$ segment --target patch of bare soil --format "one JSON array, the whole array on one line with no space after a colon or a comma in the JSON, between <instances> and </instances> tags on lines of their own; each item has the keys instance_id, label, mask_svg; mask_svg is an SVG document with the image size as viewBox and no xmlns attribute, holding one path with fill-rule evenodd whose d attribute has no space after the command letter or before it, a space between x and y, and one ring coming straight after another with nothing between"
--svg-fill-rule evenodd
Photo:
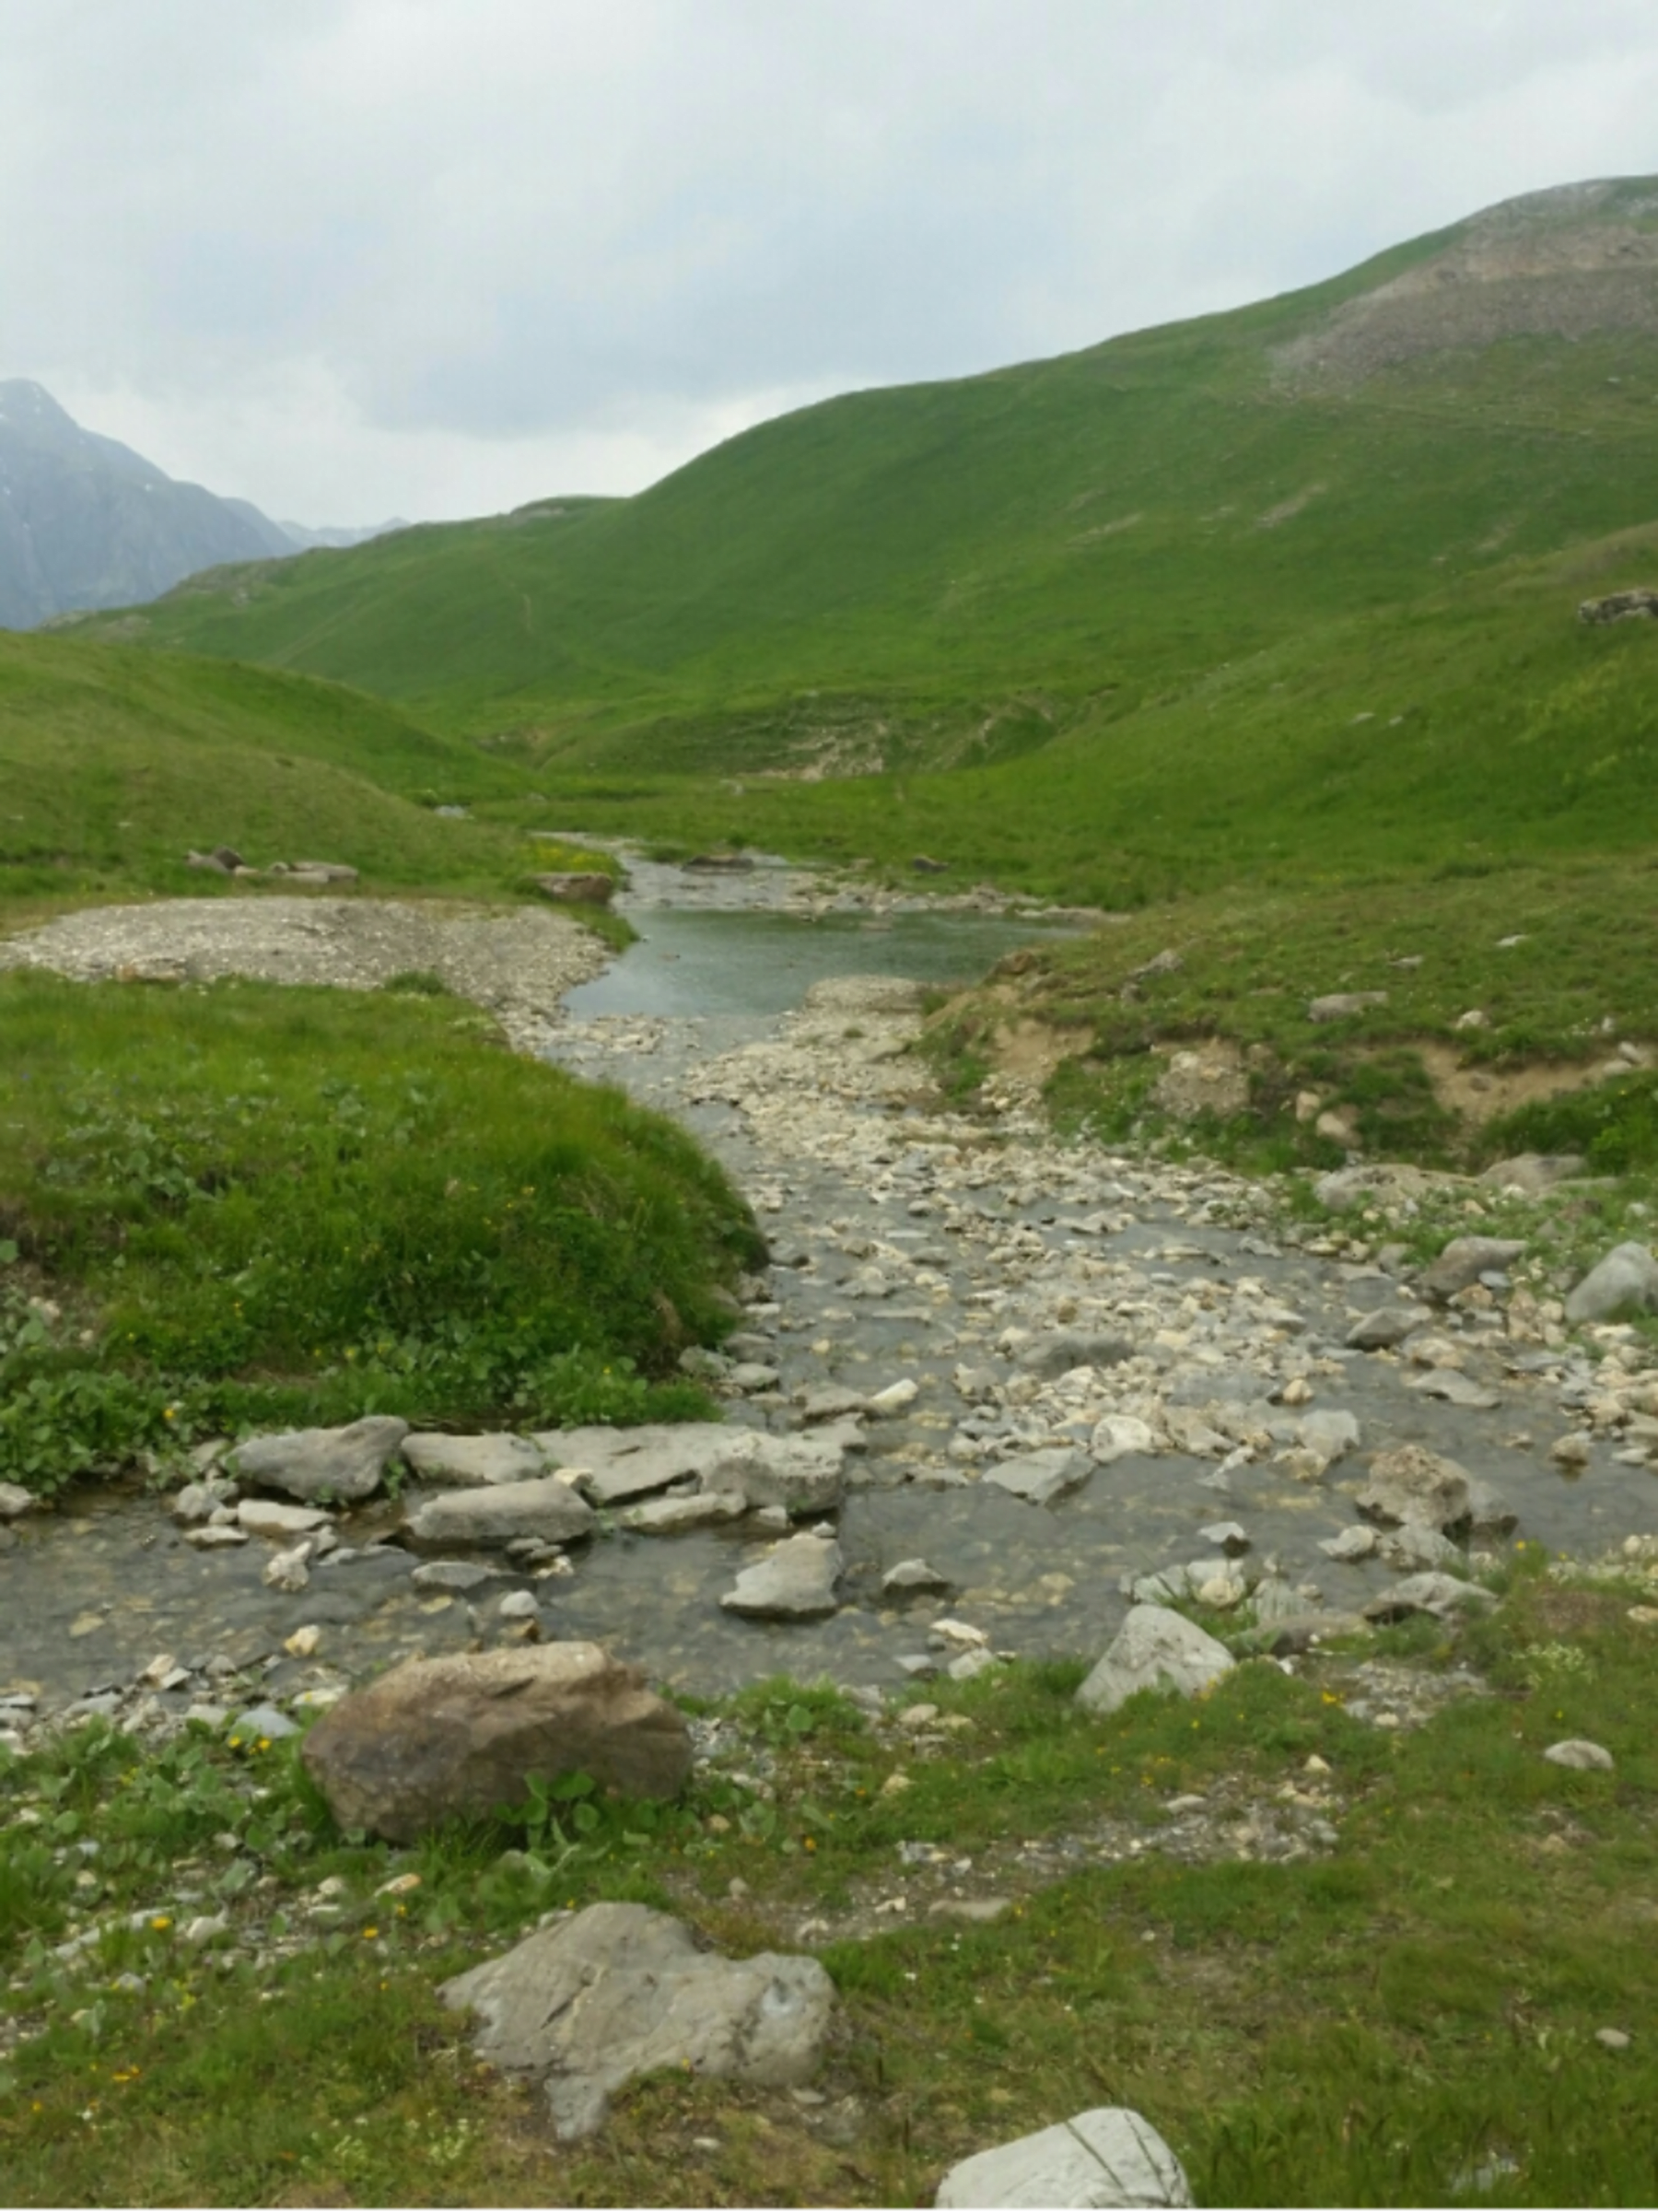
<instances>
[{"instance_id":1,"label":"patch of bare soil","mask_svg":"<svg viewBox=\"0 0 1658 2212\"><path fill-rule=\"evenodd\" d=\"M1617 1073L1629 1073L1628 1066L1543 1061L1500 1069L1465 1065L1455 1047L1430 1039L1418 1047L1439 1104L1477 1126L1524 1106L1572 1094L1593 1086Z\"/></svg>"}]
</instances>

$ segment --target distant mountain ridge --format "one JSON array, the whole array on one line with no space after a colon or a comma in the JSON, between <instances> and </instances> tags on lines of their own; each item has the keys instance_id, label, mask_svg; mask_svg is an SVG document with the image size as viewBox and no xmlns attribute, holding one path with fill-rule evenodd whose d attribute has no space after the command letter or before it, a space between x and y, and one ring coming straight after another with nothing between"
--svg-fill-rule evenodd
<instances>
[{"instance_id":1,"label":"distant mountain ridge","mask_svg":"<svg viewBox=\"0 0 1658 2212\"><path fill-rule=\"evenodd\" d=\"M0 628L29 629L62 614L146 603L199 570L238 561L287 557L315 544L356 544L378 531L307 531L298 525L278 525L246 500L220 497L199 486L175 480L125 445L80 427L41 385L28 380L0 380Z\"/></svg>"}]
</instances>

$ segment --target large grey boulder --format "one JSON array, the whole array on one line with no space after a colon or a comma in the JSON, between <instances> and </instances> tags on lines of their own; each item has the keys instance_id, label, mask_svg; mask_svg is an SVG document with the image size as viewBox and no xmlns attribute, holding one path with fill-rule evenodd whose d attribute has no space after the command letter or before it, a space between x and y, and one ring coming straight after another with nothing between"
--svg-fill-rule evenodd
<instances>
[{"instance_id":1,"label":"large grey boulder","mask_svg":"<svg viewBox=\"0 0 1658 2212\"><path fill-rule=\"evenodd\" d=\"M533 1536L551 1542L566 1542L591 1535L596 1516L574 1488L557 1476L543 1475L536 1480L440 1492L416 1504L404 1520L405 1532L416 1546L437 1548L453 1545L496 1547Z\"/></svg>"},{"instance_id":2,"label":"large grey boulder","mask_svg":"<svg viewBox=\"0 0 1658 2212\"><path fill-rule=\"evenodd\" d=\"M823 1615L835 1610L835 1586L843 1568L843 1557L838 1542L811 1534L801 1534L778 1544L764 1560L740 1572L734 1588L721 1596L720 1606L743 1617L761 1619L806 1619Z\"/></svg>"},{"instance_id":3,"label":"large grey boulder","mask_svg":"<svg viewBox=\"0 0 1658 2212\"><path fill-rule=\"evenodd\" d=\"M1458 1464L1418 1445L1407 1445L1374 1457L1367 1481L1354 1501L1360 1515L1385 1527L1410 1523L1443 1533L1470 1520L1472 1496L1469 1476Z\"/></svg>"},{"instance_id":4,"label":"large grey boulder","mask_svg":"<svg viewBox=\"0 0 1658 2212\"><path fill-rule=\"evenodd\" d=\"M1210 1686L1232 1668L1234 1662L1223 1645L1178 1613L1156 1604L1132 1605L1117 1635L1077 1692L1078 1702L1092 1711L1112 1713L1140 1690L1155 1689L1189 1696Z\"/></svg>"},{"instance_id":5,"label":"large grey boulder","mask_svg":"<svg viewBox=\"0 0 1658 2212\"><path fill-rule=\"evenodd\" d=\"M597 1644L571 1642L403 1663L333 1707L305 1738L304 1761L342 1827L364 1829L395 1843L411 1843L450 1820L480 1816L526 1798L528 1780L579 1772L630 1797L662 1798L677 1796L692 1768L692 1745L683 1715L648 1689L639 1670L613 1659Z\"/></svg>"},{"instance_id":6,"label":"large grey boulder","mask_svg":"<svg viewBox=\"0 0 1658 2212\"><path fill-rule=\"evenodd\" d=\"M1056 1447L1027 1454L988 1467L982 1477L982 1482L1003 1489L1010 1494L1037 1504L1047 1505L1087 1480L1092 1469L1088 1455L1070 1447Z\"/></svg>"},{"instance_id":7,"label":"large grey boulder","mask_svg":"<svg viewBox=\"0 0 1658 2212\"><path fill-rule=\"evenodd\" d=\"M693 1932L670 1916L637 1904L603 1902L530 1937L512 1950L443 1984L440 1993L451 2008L474 2010L480 2019L473 2048L495 2067L541 2079L557 2136L566 2142L590 2136L603 2124L612 2096L637 2077L667 2068L770 2088L804 2085L820 2065L833 2011L835 1988L823 1966L810 1957L765 1953L737 1961L698 1949Z\"/></svg>"},{"instance_id":8,"label":"large grey boulder","mask_svg":"<svg viewBox=\"0 0 1658 2212\"><path fill-rule=\"evenodd\" d=\"M510 1484L538 1478L549 1472L544 1456L529 1439L507 1434L456 1435L435 1433L407 1434L401 1446L403 1458L416 1478L459 1485Z\"/></svg>"},{"instance_id":9,"label":"large grey boulder","mask_svg":"<svg viewBox=\"0 0 1658 2212\"><path fill-rule=\"evenodd\" d=\"M1504 1271L1526 1252L1525 1241L1466 1235L1451 1241L1418 1278L1418 1288L1430 1297L1443 1303L1476 1283L1483 1274Z\"/></svg>"},{"instance_id":10,"label":"large grey boulder","mask_svg":"<svg viewBox=\"0 0 1658 2212\"><path fill-rule=\"evenodd\" d=\"M1658 1261L1647 1246L1629 1241L1613 1249L1580 1282L1566 1301L1566 1317L1573 1326L1607 1319L1624 1311L1658 1311Z\"/></svg>"},{"instance_id":11,"label":"large grey boulder","mask_svg":"<svg viewBox=\"0 0 1658 2212\"><path fill-rule=\"evenodd\" d=\"M1140 2114L1127 2108L1105 2107L1084 2112L1065 2122L971 2157L951 2169L939 2187L934 2205L940 2207L1185 2207L1193 2203L1185 2174L1169 2146Z\"/></svg>"},{"instance_id":12,"label":"large grey boulder","mask_svg":"<svg viewBox=\"0 0 1658 2212\"><path fill-rule=\"evenodd\" d=\"M368 1417L344 1427L298 1430L251 1439L228 1454L224 1465L239 1482L278 1490L307 1504L324 1498L349 1504L368 1497L379 1488L386 1464L397 1454L409 1424L397 1417Z\"/></svg>"}]
</instances>

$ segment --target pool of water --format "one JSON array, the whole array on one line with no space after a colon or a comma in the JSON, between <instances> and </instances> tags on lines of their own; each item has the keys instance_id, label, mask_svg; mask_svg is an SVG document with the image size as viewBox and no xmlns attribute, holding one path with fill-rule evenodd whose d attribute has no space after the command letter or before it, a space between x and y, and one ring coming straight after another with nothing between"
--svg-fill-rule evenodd
<instances>
[{"instance_id":1,"label":"pool of water","mask_svg":"<svg viewBox=\"0 0 1658 2212\"><path fill-rule=\"evenodd\" d=\"M937 985L964 984L975 978L1009 952L1063 933L1029 922L956 912L903 912L885 917L830 912L816 919L764 910L703 910L627 901L625 910L641 938L601 977L569 993L564 1004L576 1022L611 1015L664 1017L733 1014L769 1018L796 1008L811 986L825 978L851 974L896 976Z\"/></svg>"}]
</instances>

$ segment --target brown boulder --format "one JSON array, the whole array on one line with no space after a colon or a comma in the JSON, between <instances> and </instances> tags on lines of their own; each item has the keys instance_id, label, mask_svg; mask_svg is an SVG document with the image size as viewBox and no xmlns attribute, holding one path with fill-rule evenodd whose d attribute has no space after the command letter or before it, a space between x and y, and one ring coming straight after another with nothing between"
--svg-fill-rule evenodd
<instances>
[{"instance_id":1,"label":"brown boulder","mask_svg":"<svg viewBox=\"0 0 1658 2212\"><path fill-rule=\"evenodd\" d=\"M364 1829L396 1843L410 1843L450 1819L480 1816L526 1798L528 1780L580 1772L631 1797L664 1798L677 1795L692 1769L692 1746L683 1715L647 1688L643 1675L590 1643L571 1642L485 1654L407 1661L333 1708L305 1738L304 1762L343 1827Z\"/></svg>"}]
</instances>

